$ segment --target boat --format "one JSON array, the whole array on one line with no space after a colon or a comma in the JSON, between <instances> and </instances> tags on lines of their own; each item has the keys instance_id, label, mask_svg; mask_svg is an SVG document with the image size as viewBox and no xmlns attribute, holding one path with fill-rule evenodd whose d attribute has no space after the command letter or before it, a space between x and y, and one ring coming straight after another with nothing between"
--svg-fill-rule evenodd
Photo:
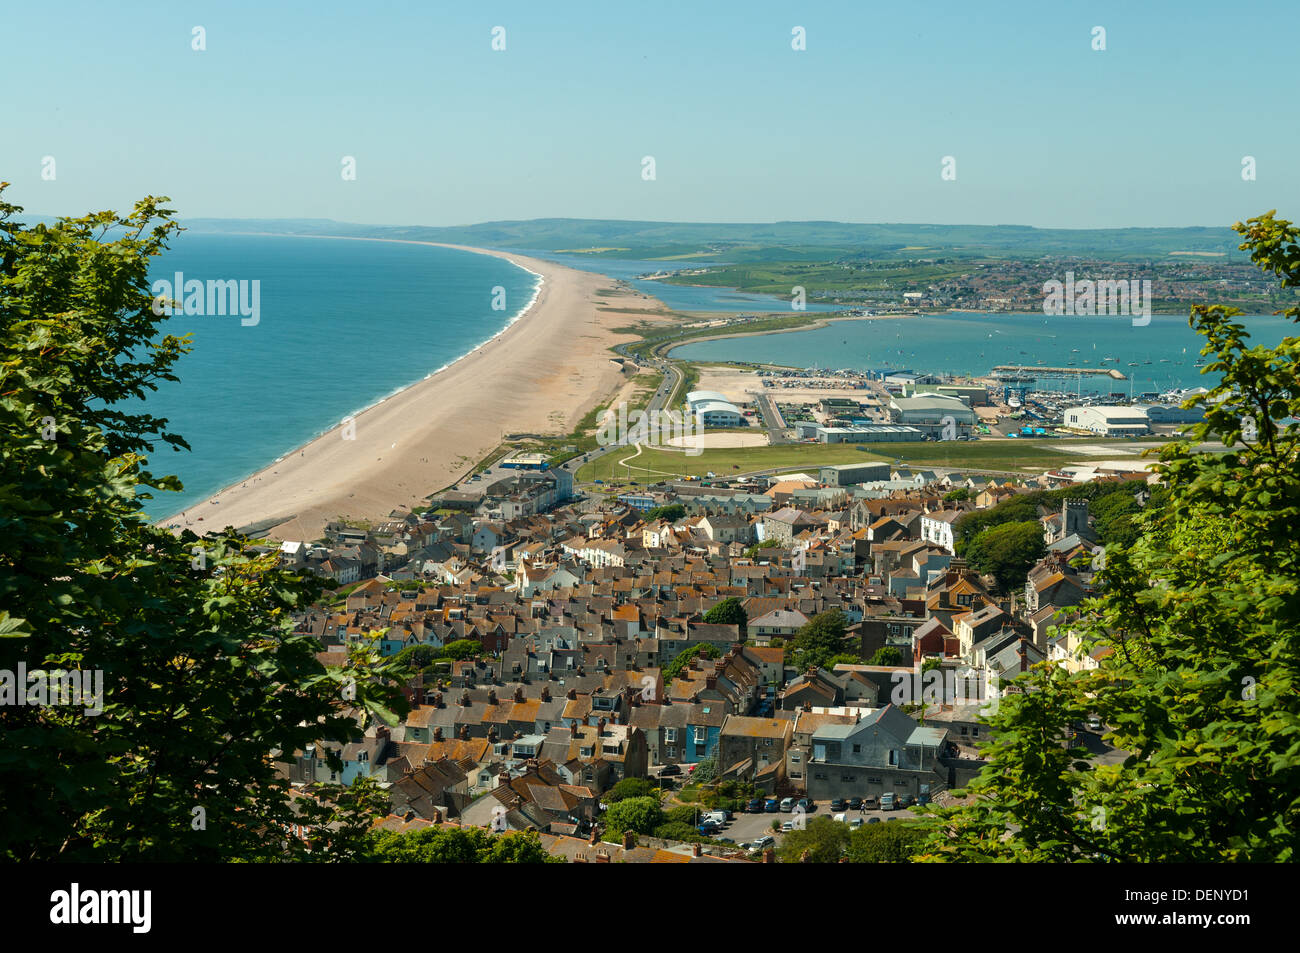
<instances>
[{"instance_id":1,"label":"boat","mask_svg":"<svg viewBox=\"0 0 1300 953\"><path fill-rule=\"evenodd\" d=\"M1135 367L1139 366L1137 362L1129 362L1128 365L1130 367Z\"/></svg>"}]
</instances>

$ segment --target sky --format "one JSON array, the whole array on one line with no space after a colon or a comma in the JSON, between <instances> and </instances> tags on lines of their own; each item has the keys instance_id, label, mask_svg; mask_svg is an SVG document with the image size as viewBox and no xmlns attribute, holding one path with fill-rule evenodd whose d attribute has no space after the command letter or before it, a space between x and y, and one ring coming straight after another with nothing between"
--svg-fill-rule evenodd
<instances>
[{"instance_id":1,"label":"sky","mask_svg":"<svg viewBox=\"0 0 1300 953\"><path fill-rule=\"evenodd\" d=\"M5 82L0 85L0 180L12 182L5 199L41 216L127 208L141 195L168 195L181 217L325 218L358 223L431 226L550 217L722 222L816 220L1079 227L1225 225L1269 209L1300 218L1299 127L1293 112L1293 58L1300 8L1294 0L1236 4L1198 0L1098 2L1074 0L767 2L346 2L57 2L25 4L4 0ZM355 159L355 178L344 178L344 156ZM1245 157L1253 157L1254 179L1243 179Z\"/></svg>"}]
</instances>

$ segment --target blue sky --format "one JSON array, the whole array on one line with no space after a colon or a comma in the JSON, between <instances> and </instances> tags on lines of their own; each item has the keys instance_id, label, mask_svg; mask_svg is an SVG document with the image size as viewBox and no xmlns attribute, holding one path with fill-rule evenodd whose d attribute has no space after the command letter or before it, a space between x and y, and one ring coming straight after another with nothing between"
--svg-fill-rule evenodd
<instances>
[{"instance_id":1,"label":"blue sky","mask_svg":"<svg viewBox=\"0 0 1300 953\"><path fill-rule=\"evenodd\" d=\"M0 178L14 183L6 198L39 215L125 207L141 194L168 194L183 217L316 217L368 223L441 225L543 217L718 221L816 220L1098 226L1224 224L1276 206L1284 217L1300 218L1292 65L1300 8L1296 2L1036 2L650 3L208 2L88 2L5 5L6 81L0 88ZM357 158L355 182L339 175L345 154ZM792 27L805 27L807 50L791 50ZM1256 159L1257 179L1242 181L1242 157ZM656 180L642 180L642 156L655 157ZM1106 51L1092 50L1093 26L1105 27ZM190 48L195 25L206 30L206 51ZM940 178L944 156L956 158L956 179ZM491 30L504 26L506 50L493 51ZM44 156L55 158L55 180L41 178Z\"/></svg>"}]
</instances>

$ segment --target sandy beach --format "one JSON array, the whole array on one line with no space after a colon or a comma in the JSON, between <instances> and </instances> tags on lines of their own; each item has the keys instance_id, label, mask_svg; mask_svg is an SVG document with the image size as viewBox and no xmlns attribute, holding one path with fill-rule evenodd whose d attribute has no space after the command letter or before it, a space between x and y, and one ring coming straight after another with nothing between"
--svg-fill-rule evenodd
<instances>
[{"instance_id":1,"label":"sandy beach","mask_svg":"<svg viewBox=\"0 0 1300 953\"><path fill-rule=\"evenodd\" d=\"M598 290L613 287L614 279L518 255L455 245L442 245L504 258L543 277L541 288L531 307L501 334L451 365L356 415L350 427L340 425L255 474L160 522L164 525L176 524L199 533L231 525L237 528L276 521L263 535L282 540L319 539L327 522L338 518L369 519L386 517L398 505L414 506L464 475L510 433L567 434L585 414L627 380L607 348L629 338L609 330L640 320L632 314L598 311ZM605 299L608 307L662 309L660 301L630 292Z\"/></svg>"}]
</instances>

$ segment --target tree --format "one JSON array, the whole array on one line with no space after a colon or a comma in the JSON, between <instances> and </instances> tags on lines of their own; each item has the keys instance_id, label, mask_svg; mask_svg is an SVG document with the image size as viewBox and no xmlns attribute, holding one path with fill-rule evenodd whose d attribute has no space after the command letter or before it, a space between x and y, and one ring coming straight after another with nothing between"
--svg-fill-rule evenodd
<instances>
[{"instance_id":1,"label":"tree","mask_svg":"<svg viewBox=\"0 0 1300 953\"><path fill-rule=\"evenodd\" d=\"M702 621L708 624L734 624L739 626L740 637L743 641L746 637L747 614L739 599L734 597L729 597L716 604L703 616Z\"/></svg>"},{"instance_id":2,"label":"tree","mask_svg":"<svg viewBox=\"0 0 1300 953\"><path fill-rule=\"evenodd\" d=\"M458 639L444 645L440 653L440 659L463 660L477 657L483 653L483 646L477 639Z\"/></svg>"},{"instance_id":3,"label":"tree","mask_svg":"<svg viewBox=\"0 0 1300 953\"><path fill-rule=\"evenodd\" d=\"M844 637L847 626L847 620L843 612L837 608L819 613L802 626L791 641L791 651L792 661L796 668L803 670L813 667L828 667L834 657L844 652L846 646Z\"/></svg>"},{"instance_id":4,"label":"tree","mask_svg":"<svg viewBox=\"0 0 1300 953\"><path fill-rule=\"evenodd\" d=\"M716 759L712 757L706 757L697 762L695 769L691 774L691 779L693 782L704 783L711 781L716 777L717 773Z\"/></svg>"},{"instance_id":5,"label":"tree","mask_svg":"<svg viewBox=\"0 0 1300 953\"><path fill-rule=\"evenodd\" d=\"M537 833L532 831L495 834L479 827L451 828L428 827L403 833L383 830L372 832L363 860L370 862L417 863L564 863L563 857L550 857L543 846Z\"/></svg>"},{"instance_id":6,"label":"tree","mask_svg":"<svg viewBox=\"0 0 1300 953\"><path fill-rule=\"evenodd\" d=\"M664 684L667 685L677 678L689 665L692 659L699 657L717 658L720 654L719 649L708 643L697 643L678 653L673 660L661 673Z\"/></svg>"},{"instance_id":7,"label":"tree","mask_svg":"<svg viewBox=\"0 0 1300 953\"><path fill-rule=\"evenodd\" d=\"M362 731L355 713L393 723L406 708L374 641L354 646L343 667L327 668L318 661L319 641L294 631L290 615L321 596L319 581L279 568L276 556L249 554L246 539L229 529L201 538L152 526L142 509L156 492L181 490L178 479L149 471L147 454L157 448L188 449L183 438L132 405L163 381L176 381L173 365L189 350L188 340L160 333L147 271L178 229L163 198L148 197L125 216L104 212L28 228L14 219L20 208L0 201L0 604L0 670L84 671L103 688L91 705L0 704L0 786L13 810L0 814L0 857L23 860L265 860L329 855L338 819L351 839L358 805L340 785L318 787L313 846L290 834L299 810L277 765L310 744L347 744ZM0 697L15 687L0 680Z\"/></svg>"},{"instance_id":8,"label":"tree","mask_svg":"<svg viewBox=\"0 0 1300 953\"><path fill-rule=\"evenodd\" d=\"M842 857L849 842L849 830L847 825L824 816L807 819L804 830L793 830L786 833L778 850L778 857L782 863L794 863L803 861L806 853L806 862L819 863L836 863Z\"/></svg>"},{"instance_id":9,"label":"tree","mask_svg":"<svg viewBox=\"0 0 1300 953\"><path fill-rule=\"evenodd\" d=\"M883 646L873 654L868 664L879 666L897 666L902 664L902 655L899 649L893 646Z\"/></svg>"},{"instance_id":10,"label":"tree","mask_svg":"<svg viewBox=\"0 0 1300 953\"><path fill-rule=\"evenodd\" d=\"M1213 356L1205 371L1223 375L1217 387L1185 404L1205 406L1205 421L1194 428L1194 444L1221 439L1225 452L1195 453L1191 442L1160 447L1156 470L1169 492L1162 508L1136 516L1143 534L1130 545L1111 544L1098 577L1102 593L1080 605L1082 616L1071 625L1087 645L1107 648L1096 670L1074 673L1047 665L1022 675L1023 694L1004 696L990 720L994 739L983 748L989 764L969 787L970 805L939 809L923 859L1106 860L1126 862L1293 862L1300 816L1300 538L1283 528L1300 524L1300 339L1290 335L1275 347L1249 346L1235 308L1195 306L1189 323L1207 340L1201 355ZM1300 231L1270 213L1233 226L1257 266L1279 278L1283 290L1300 286ZM1100 766L1066 744L1068 724L1094 712L1104 721L1109 742L1129 755L1121 764ZM1284 312L1294 322L1300 307Z\"/></svg>"},{"instance_id":11,"label":"tree","mask_svg":"<svg viewBox=\"0 0 1300 953\"><path fill-rule=\"evenodd\" d=\"M767 539L762 542L752 545L745 550L745 556L751 560L757 557L762 550L779 547L780 543L775 539Z\"/></svg>"},{"instance_id":12,"label":"tree","mask_svg":"<svg viewBox=\"0 0 1300 953\"><path fill-rule=\"evenodd\" d=\"M644 522L648 524L660 521L674 523L686 516L686 507L682 504L670 504L665 506L655 507L645 512L642 518Z\"/></svg>"},{"instance_id":13,"label":"tree","mask_svg":"<svg viewBox=\"0 0 1300 953\"><path fill-rule=\"evenodd\" d=\"M642 778L628 777L617 782L603 798L608 803L614 803L631 797L650 797L655 789L649 781Z\"/></svg>"},{"instance_id":14,"label":"tree","mask_svg":"<svg viewBox=\"0 0 1300 953\"><path fill-rule=\"evenodd\" d=\"M1047 553L1041 525L1036 521L1002 524L983 531L967 546L965 558L977 572L992 575L1004 592L1023 588L1028 570Z\"/></svg>"},{"instance_id":15,"label":"tree","mask_svg":"<svg viewBox=\"0 0 1300 953\"><path fill-rule=\"evenodd\" d=\"M909 862L919 846L927 840L929 830L916 822L892 821L887 823L867 824L851 832L845 855L851 863L902 863Z\"/></svg>"},{"instance_id":16,"label":"tree","mask_svg":"<svg viewBox=\"0 0 1300 953\"><path fill-rule=\"evenodd\" d=\"M971 495L970 489L965 487L959 487L948 492L941 498L945 502L958 502L970 499Z\"/></svg>"},{"instance_id":17,"label":"tree","mask_svg":"<svg viewBox=\"0 0 1300 953\"><path fill-rule=\"evenodd\" d=\"M656 797L631 797L612 804L604 815L604 821L608 834L619 836L626 831L645 834L650 834L665 821L664 813Z\"/></svg>"}]
</instances>

